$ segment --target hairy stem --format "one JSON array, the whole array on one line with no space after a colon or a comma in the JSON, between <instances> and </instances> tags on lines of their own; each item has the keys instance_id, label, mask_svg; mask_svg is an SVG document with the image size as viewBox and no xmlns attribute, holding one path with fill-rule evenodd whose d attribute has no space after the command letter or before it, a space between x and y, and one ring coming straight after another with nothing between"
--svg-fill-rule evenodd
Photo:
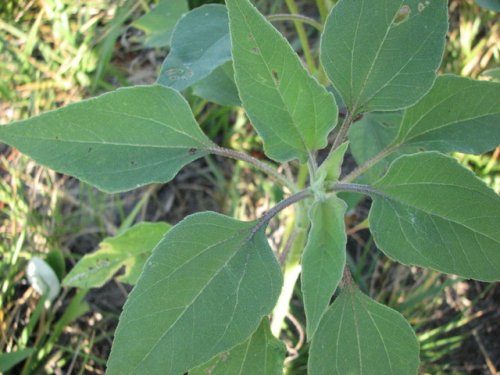
<instances>
[{"instance_id":1,"label":"hairy stem","mask_svg":"<svg viewBox=\"0 0 500 375\"><path fill-rule=\"evenodd\" d=\"M305 204L300 204L296 206L296 213L294 227L294 238L288 255L287 256L283 271L283 286L282 290L272 314L271 331L275 337L279 337L286 316L289 310L290 302L293 296L294 288L299 276L301 272L301 257L307 238L307 232L309 223L307 219Z\"/></svg>"},{"instance_id":2,"label":"hairy stem","mask_svg":"<svg viewBox=\"0 0 500 375\"><path fill-rule=\"evenodd\" d=\"M343 289L353 287L351 286L356 285L353 280L352 275L350 270L349 265L346 264L344 268L343 275L340 283L340 287Z\"/></svg>"},{"instance_id":3,"label":"hairy stem","mask_svg":"<svg viewBox=\"0 0 500 375\"><path fill-rule=\"evenodd\" d=\"M342 144L352 123L353 123L353 119L352 112L348 112L334 141L331 149L330 154Z\"/></svg>"},{"instance_id":4,"label":"hairy stem","mask_svg":"<svg viewBox=\"0 0 500 375\"><path fill-rule=\"evenodd\" d=\"M310 25L311 26L318 30L319 32L323 32L323 25L317 21L312 18L304 16L300 14L274 14L266 17L270 22L279 21L295 21Z\"/></svg>"},{"instance_id":5,"label":"hairy stem","mask_svg":"<svg viewBox=\"0 0 500 375\"><path fill-rule=\"evenodd\" d=\"M368 185L359 184L351 183L336 183L329 187L328 191L333 192L353 192L360 193L368 195L379 194L380 196L380 192Z\"/></svg>"},{"instance_id":6,"label":"hairy stem","mask_svg":"<svg viewBox=\"0 0 500 375\"><path fill-rule=\"evenodd\" d=\"M300 189L296 185L272 166L253 157L245 153L221 147L212 147L205 150L213 154L222 156L234 159L244 161L255 166L255 167L264 172L275 179L283 185L287 187L292 192L296 192Z\"/></svg>"},{"instance_id":7,"label":"hairy stem","mask_svg":"<svg viewBox=\"0 0 500 375\"><path fill-rule=\"evenodd\" d=\"M291 205L300 201L312 195L314 193L308 189L304 189L296 193L281 201L274 206L269 210L259 219L258 223L254 229L253 228L252 235L258 231L268 224L268 222L283 210Z\"/></svg>"},{"instance_id":8,"label":"hairy stem","mask_svg":"<svg viewBox=\"0 0 500 375\"><path fill-rule=\"evenodd\" d=\"M305 59L311 73L314 73L316 70L314 59L313 59L309 42L303 24L297 21L294 21L294 24L297 31L298 35L304 54ZM290 13L296 15L300 13L296 4L294 0L285 0Z\"/></svg>"},{"instance_id":9,"label":"hairy stem","mask_svg":"<svg viewBox=\"0 0 500 375\"><path fill-rule=\"evenodd\" d=\"M398 146L389 147L383 150L376 155L372 158L368 160L360 166L359 166L341 180L341 182L351 182L364 173L383 159L394 151Z\"/></svg>"}]
</instances>

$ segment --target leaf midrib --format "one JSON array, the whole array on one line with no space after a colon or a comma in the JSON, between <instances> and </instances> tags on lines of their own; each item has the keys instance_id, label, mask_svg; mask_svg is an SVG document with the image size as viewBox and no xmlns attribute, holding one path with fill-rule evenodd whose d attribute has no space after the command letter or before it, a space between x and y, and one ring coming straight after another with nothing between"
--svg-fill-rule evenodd
<instances>
[{"instance_id":1,"label":"leaf midrib","mask_svg":"<svg viewBox=\"0 0 500 375\"><path fill-rule=\"evenodd\" d=\"M286 104L281 91L275 84L274 88L278 95L282 104L282 108L287 113L291 123L302 144L303 150L299 150L306 153L306 155L310 153L309 147L307 145L300 129L294 117L290 112L288 107ZM250 25L248 20L245 14L242 10L238 1L238 0L232 2L237 6L239 11L243 18L248 29L252 34L255 39L253 29ZM268 75L274 83L274 81L270 67L260 52L258 55L266 68ZM293 52L293 51L284 37L280 35L276 35L277 37L281 37L285 43L285 47ZM310 78L306 76L305 79L306 86L308 86L307 78ZM316 132L317 125L315 121L315 130ZM279 134L279 132L273 131L274 134ZM296 68L300 69L303 67L299 66ZM278 136L282 139L284 138L281 135Z\"/></svg>"},{"instance_id":2,"label":"leaf midrib","mask_svg":"<svg viewBox=\"0 0 500 375\"><path fill-rule=\"evenodd\" d=\"M477 233L495 242L500 244L500 242L496 239L491 237L488 233L484 233L483 231L477 230L455 219L451 218L445 217L440 214L429 210L429 211L422 208L409 203L407 201L396 198L392 196L386 195L375 195L375 199L391 200L404 206L409 207L417 211L420 211L430 216L434 216L439 218L445 221L450 222L463 227L474 233Z\"/></svg>"},{"instance_id":3,"label":"leaf midrib","mask_svg":"<svg viewBox=\"0 0 500 375\"><path fill-rule=\"evenodd\" d=\"M175 326L189 309L197 300L204 291L210 286L213 281L228 265L247 243L252 239L247 236L244 236L242 241L238 248L217 270L207 281L207 282L203 287L184 308L179 315L151 347L151 348L131 371L129 374L131 374L136 370L138 366L144 362L149 355L155 350L157 346ZM200 255L213 248L231 240L238 236L241 231L247 231L248 229L238 231L232 236L216 243L211 245L182 264L176 269L171 272L170 274L153 284L149 289L157 284L166 280ZM147 293L148 289L141 294L138 298Z\"/></svg>"}]
</instances>

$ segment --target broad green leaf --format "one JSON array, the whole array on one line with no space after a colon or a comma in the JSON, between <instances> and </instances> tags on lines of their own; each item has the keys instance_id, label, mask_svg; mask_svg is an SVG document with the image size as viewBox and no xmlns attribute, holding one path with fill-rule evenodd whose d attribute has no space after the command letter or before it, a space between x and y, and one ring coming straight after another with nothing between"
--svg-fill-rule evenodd
<instances>
[{"instance_id":1,"label":"broad green leaf","mask_svg":"<svg viewBox=\"0 0 500 375\"><path fill-rule=\"evenodd\" d=\"M115 275L115 273L125 266L125 273L117 278L121 281L134 285L137 281L148 257L170 227L167 223L141 223L132 227L119 236L108 238L101 242L97 251L93 253L85 255L68 274L64 280L64 285L69 286L85 288L94 288L101 287Z\"/></svg>"},{"instance_id":2,"label":"broad green leaf","mask_svg":"<svg viewBox=\"0 0 500 375\"><path fill-rule=\"evenodd\" d=\"M312 338L325 311L342 277L344 267L346 260L346 243L347 239L345 229L344 216L347 206L345 202L335 196L317 201L312 205L309 214L311 221L311 227L302 260L302 272L301 281L307 324L307 331L308 341Z\"/></svg>"},{"instance_id":3,"label":"broad green leaf","mask_svg":"<svg viewBox=\"0 0 500 375\"><path fill-rule=\"evenodd\" d=\"M456 151L479 154L497 147L500 143L500 83L473 80L462 77L450 75L445 75L438 78L431 91L416 105L406 110L399 133L394 142L395 145L413 145L443 152Z\"/></svg>"},{"instance_id":4,"label":"broad green leaf","mask_svg":"<svg viewBox=\"0 0 500 375\"><path fill-rule=\"evenodd\" d=\"M3 353L0 353L0 372L5 372L9 370L16 365L24 360L35 351L33 348L25 348L27 349L22 349L15 351Z\"/></svg>"},{"instance_id":5,"label":"broad green leaf","mask_svg":"<svg viewBox=\"0 0 500 375\"><path fill-rule=\"evenodd\" d=\"M337 108L333 96L313 78L308 74L298 57L284 37L262 16L248 0L227 0L229 14L233 56L236 82L242 102L249 117L257 131L263 139L265 152L273 160L284 162L295 158L305 163L312 151L326 147L327 135L335 125L337 120Z\"/></svg>"},{"instance_id":6,"label":"broad green leaf","mask_svg":"<svg viewBox=\"0 0 500 375\"><path fill-rule=\"evenodd\" d=\"M395 160L385 176L373 186L379 193L373 195L373 203L369 214L370 228L377 246L389 256L402 263L427 267L443 272L485 281L500 280L500 233L499 229L500 215L500 198L472 173L458 164L454 159L436 152L426 152L402 157Z\"/></svg>"},{"instance_id":7,"label":"broad green leaf","mask_svg":"<svg viewBox=\"0 0 500 375\"><path fill-rule=\"evenodd\" d=\"M182 96L173 89L153 85L119 89L115 91L22 121L6 126L0 126L0 140L13 146L37 161L57 171L74 176L105 191L114 192L129 190L152 182L166 182L172 179L183 166L207 154L204 149L212 147L213 143L204 135L195 120L188 104Z\"/></svg>"},{"instance_id":8,"label":"broad green leaf","mask_svg":"<svg viewBox=\"0 0 500 375\"><path fill-rule=\"evenodd\" d=\"M180 375L243 342L256 330L262 318L271 312L280 293L282 281L281 270L267 242L263 229L256 231L256 222L241 222L210 211L189 216L171 229L155 249L128 300L121 315L108 365L108 374L159 374Z\"/></svg>"},{"instance_id":9,"label":"broad green leaf","mask_svg":"<svg viewBox=\"0 0 500 375\"><path fill-rule=\"evenodd\" d=\"M241 105L238 93L234 79L234 71L232 61L228 61L216 69L208 76L193 85L193 94L203 98L209 101L217 103L222 105L237 106Z\"/></svg>"},{"instance_id":10,"label":"broad green leaf","mask_svg":"<svg viewBox=\"0 0 500 375\"><path fill-rule=\"evenodd\" d=\"M374 112L365 115L362 119L351 126L349 132L350 150L357 164L361 165L368 160L372 158L389 145L395 138L398 132L402 117L401 113L378 113ZM374 166L363 174L363 181L372 182L378 179L387 168L390 162L387 158Z\"/></svg>"},{"instance_id":11,"label":"broad green leaf","mask_svg":"<svg viewBox=\"0 0 500 375\"><path fill-rule=\"evenodd\" d=\"M402 119L402 113L398 112L375 112L367 114L350 128L349 133L350 151L359 166L375 156L390 145L397 135ZM359 181L366 183L372 183L379 179L389 166L390 162L403 152L400 150L395 151L375 165L362 175ZM409 153L419 151L415 148L407 148L405 151Z\"/></svg>"},{"instance_id":12,"label":"broad green leaf","mask_svg":"<svg viewBox=\"0 0 500 375\"><path fill-rule=\"evenodd\" d=\"M416 337L411 327L402 315L386 306L380 304L365 295L354 286L350 286L342 291L324 316L312 341L309 356L308 375L416 375L419 367L419 345Z\"/></svg>"},{"instance_id":13,"label":"broad green leaf","mask_svg":"<svg viewBox=\"0 0 500 375\"><path fill-rule=\"evenodd\" d=\"M160 0L160 2L150 11L138 19L133 24L133 26L145 32L147 36L144 44L149 47L161 47L168 46L170 43L172 33L177 22L181 17L185 13L189 11L187 0Z\"/></svg>"},{"instance_id":14,"label":"broad green leaf","mask_svg":"<svg viewBox=\"0 0 500 375\"><path fill-rule=\"evenodd\" d=\"M227 375L231 374L246 375L283 375L283 367L286 351L285 347L282 342L275 338L271 333L268 319L265 318L255 333L246 341L227 352L223 352L202 366L189 372L189 375Z\"/></svg>"},{"instance_id":15,"label":"broad green leaf","mask_svg":"<svg viewBox=\"0 0 500 375\"><path fill-rule=\"evenodd\" d=\"M500 12L500 1L498 0L476 0L476 3L482 7L496 12Z\"/></svg>"},{"instance_id":16,"label":"broad green leaf","mask_svg":"<svg viewBox=\"0 0 500 375\"><path fill-rule=\"evenodd\" d=\"M158 81L159 84L181 91L207 76L218 67L231 59L231 49L229 33L227 10L223 5L209 4L195 9L186 14L177 24L172 35L171 46L171 51L163 63Z\"/></svg>"},{"instance_id":17,"label":"broad green leaf","mask_svg":"<svg viewBox=\"0 0 500 375\"><path fill-rule=\"evenodd\" d=\"M325 182L337 182L340 176L341 172L341 168L344 158L346 152L349 144L345 142L332 152L327 158L320 166L317 171L317 175L320 176L324 175Z\"/></svg>"},{"instance_id":18,"label":"broad green leaf","mask_svg":"<svg viewBox=\"0 0 500 375\"><path fill-rule=\"evenodd\" d=\"M435 79L435 73L441 62L447 29L447 2L440 0L380 0L375 3L369 0L340 0L333 9L326 23L321 42L321 61L329 77L351 112L358 113L376 110L394 110L407 107L414 103L430 89Z\"/></svg>"}]
</instances>

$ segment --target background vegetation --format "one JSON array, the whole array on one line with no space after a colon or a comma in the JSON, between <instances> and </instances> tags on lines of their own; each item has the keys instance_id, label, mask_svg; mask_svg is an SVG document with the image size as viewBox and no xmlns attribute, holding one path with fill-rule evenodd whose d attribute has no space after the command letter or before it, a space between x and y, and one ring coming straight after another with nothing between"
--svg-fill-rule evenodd
<instances>
[{"instance_id":1,"label":"background vegetation","mask_svg":"<svg viewBox=\"0 0 500 375\"><path fill-rule=\"evenodd\" d=\"M101 240L141 221L167 221L173 224L192 212L213 210L244 219L255 218L281 198L281 192L270 182L244 165L209 157L186 168L168 185L154 185L124 194L104 194L82 183L39 166L13 149L0 145L0 347L1 353L19 351L21 361L10 374L103 374L119 313L130 289L128 285L112 282L97 290L63 289L51 308L44 309L44 302L26 280L26 264L34 256L44 257L63 276L83 255L96 249ZM168 50L144 48L144 34L131 24L154 5L154 1L110 0L5 0L0 3L0 125L24 118L122 86L153 82ZM364 201L348 218L350 263L356 278L365 292L401 311L417 330L422 349L423 374L496 374L500 366L500 290L498 286L466 281L413 267L400 266L377 252L361 218L370 204ZM497 66L500 60L499 18L495 13L482 9L471 0L451 0L449 41L441 71L477 78L487 69ZM189 97L197 119L212 139L235 148L253 152L254 156L264 158L258 141L241 109L213 105L194 97ZM304 314L298 297L290 313L284 339L289 349L289 374L306 374L307 346L303 341ZM500 189L500 147L493 152L482 156L454 155L499 193ZM264 13L289 13L294 1L258 0L257 4ZM332 6L330 1L297 1L300 12L319 20L321 16L315 3ZM278 23L299 54L303 52L293 24ZM306 27L314 60L318 40L313 28ZM286 226L286 213L281 227L274 227L272 241L276 247ZM192 8L208 1L189 1Z\"/></svg>"}]
</instances>

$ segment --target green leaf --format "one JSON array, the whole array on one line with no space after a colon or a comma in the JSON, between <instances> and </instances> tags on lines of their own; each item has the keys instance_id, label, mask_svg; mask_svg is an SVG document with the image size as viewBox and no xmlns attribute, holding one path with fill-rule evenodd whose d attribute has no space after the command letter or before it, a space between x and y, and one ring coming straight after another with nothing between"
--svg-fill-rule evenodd
<instances>
[{"instance_id":1,"label":"green leaf","mask_svg":"<svg viewBox=\"0 0 500 375\"><path fill-rule=\"evenodd\" d=\"M399 146L408 144L425 148L444 152L455 151L478 154L491 150L500 144L500 84L495 82L479 81L451 75L445 75L438 78L431 91L418 103L406 111L399 133L393 144Z\"/></svg>"},{"instance_id":2,"label":"green leaf","mask_svg":"<svg viewBox=\"0 0 500 375\"><path fill-rule=\"evenodd\" d=\"M218 67L231 59L231 50L227 11L224 5L210 4L195 9L186 14L177 24L172 36L171 51L163 63L158 81L159 84L181 91L207 76Z\"/></svg>"},{"instance_id":3,"label":"green leaf","mask_svg":"<svg viewBox=\"0 0 500 375\"><path fill-rule=\"evenodd\" d=\"M177 22L181 17L185 13L189 11L187 0L160 0L160 2L150 11L138 19L133 24L133 26L143 31L147 34L145 45L148 47L161 47L168 46L170 43L172 33Z\"/></svg>"},{"instance_id":4,"label":"green leaf","mask_svg":"<svg viewBox=\"0 0 500 375\"><path fill-rule=\"evenodd\" d=\"M454 159L436 152L427 152L418 154L400 157L394 161L386 175L373 186L379 193L373 195L373 203L369 214L370 228L377 246L389 256L402 263L426 267L443 272L485 281L500 280L500 232L497 227L500 220L500 198L471 172L458 164Z\"/></svg>"},{"instance_id":5,"label":"green leaf","mask_svg":"<svg viewBox=\"0 0 500 375\"><path fill-rule=\"evenodd\" d=\"M298 57L284 37L246 0L227 0L229 14L233 56L236 82L241 99L247 113L257 131L263 139L265 152L272 159L283 162L296 158L305 163L313 151L325 147L327 143L327 135L335 125L337 120L337 108L333 96L313 78L308 74Z\"/></svg>"},{"instance_id":6,"label":"green leaf","mask_svg":"<svg viewBox=\"0 0 500 375\"><path fill-rule=\"evenodd\" d=\"M223 105L233 106L237 106L241 105L238 93L234 79L234 70L232 61L228 61L216 69L208 76L193 85L193 94L194 94L207 100L213 102Z\"/></svg>"},{"instance_id":7,"label":"green leaf","mask_svg":"<svg viewBox=\"0 0 500 375\"><path fill-rule=\"evenodd\" d=\"M64 280L64 285L69 286L85 288L94 288L101 287L115 275L115 273L125 266L126 270L124 274L117 278L121 281L134 285L137 281L148 257L150 256L153 249L163 237L170 227L167 223L141 223L132 227L119 236L108 238L101 242L97 251L91 254L85 255L68 274Z\"/></svg>"},{"instance_id":8,"label":"green leaf","mask_svg":"<svg viewBox=\"0 0 500 375\"><path fill-rule=\"evenodd\" d=\"M364 115L362 119L351 126L349 130L349 137L351 153L359 166L368 160L372 158L389 145L395 138L398 132L402 117L402 113L391 113L375 112ZM372 182L378 179L387 168L390 162L386 158L363 174L363 181Z\"/></svg>"},{"instance_id":9,"label":"green leaf","mask_svg":"<svg viewBox=\"0 0 500 375\"><path fill-rule=\"evenodd\" d=\"M316 201L312 206L309 213L311 221L311 227L302 260L302 274L301 279L304 304L307 321L307 334L309 341L316 331L319 323L342 277L344 267L346 260L346 244L347 238L345 229L344 216L347 206L345 202L335 196L322 200Z\"/></svg>"},{"instance_id":10,"label":"green leaf","mask_svg":"<svg viewBox=\"0 0 500 375\"><path fill-rule=\"evenodd\" d=\"M63 253L60 249L53 249L46 255L45 260L48 265L52 268L60 281L62 281L66 273L65 257Z\"/></svg>"},{"instance_id":11,"label":"green leaf","mask_svg":"<svg viewBox=\"0 0 500 375\"><path fill-rule=\"evenodd\" d=\"M402 121L402 113L398 112L375 112L364 115L362 119L354 124L349 131L350 150L357 164L361 165L375 156L390 145L397 135ZM372 183L379 179L384 172L388 169L390 162L403 153L402 150L395 151L375 165L362 175L359 181L366 183ZM411 148L407 147L404 151L411 153L419 151L416 147Z\"/></svg>"},{"instance_id":12,"label":"green leaf","mask_svg":"<svg viewBox=\"0 0 500 375\"><path fill-rule=\"evenodd\" d=\"M282 282L281 270L267 242L263 229L256 231L256 222L241 222L210 211L189 216L171 229L155 249L128 300L121 315L108 365L108 374L161 374L180 375L243 342L255 331L263 317L271 312L280 293Z\"/></svg>"},{"instance_id":13,"label":"green leaf","mask_svg":"<svg viewBox=\"0 0 500 375\"><path fill-rule=\"evenodd\" d=\"M248 340L232 349L228 352L223 352L204 365L189 372L189 375L227 375L231 374L246 375L282 375L286 350L282 342L275 338L271 333L268 319L265 317L260 326L257 330Z\"/></svg>"},{"instance_id":14,"label":"green leaf","mask_svg":"<svg viewBox=\"0 0 500 375\"><path fill-rule=\"evenodd\" d=\"M333 9L326 23L321 42L321 61L329 77L351 112L358 113L376 110L394 110L407 107L414 103L430 89L435 79L435 73L440 64L443 53L447 28L447 2L439 0L380 0L376 4L368 0L340 0Z\"/></svg>"},{"instance_id":15,"label":"green leaf","mask_svg":"<svg viewBox=\"0 0 500 375\"><path fill-rule=\"evenodd\" d=\"M174 90L158 86L139 86L118 90L22 121L6 126L0 126L0 140L13 146L37 161L57 171L74 176L105 191L114 192L129 190L152 182L166 182L172 179L183 166L207 154L204 150L213 146L212 142L204 135L195 120L188 104L182 96Z\"/></svg>"},{"instance_id":16,"label":"green leaf","mask_svg":"<svg viewBox=\"0 0 500 375\"><path fill-rule=\"evenodd\" d=\"M327 158L320 166L317 171L317 175L322 179L324 175L325 182L338 182L341 172L341 168L344 158L346 152L349 145L349 143L345 142L332 152Z\"/></svg>"},{"instance_id":17,"label":"green leaf","mask_svg":"<svg viewBox=\"0 0 500 375\"><path fill-rule=\"evenodd\" d=\"M361 292L355 286L350 286L342 291L323 318L311 344L308 367L310 375L416 375L419 367L419 345L416 337L411 327L402 315L386 306L379 304Z\"/></svg>"},{"instance_id":18,"label":"green leaf","mask_svg":"<svg viewBox=\"0 0 500 375\"><path fill-rule=\"evenodd\" d=\"M486 9L491 10L496 12L500 12L500 1L498 0L476 0L476 3L482 7Z\"/></svg>"},{"instance_id":19,"label":"green leaf","mask_svg":"<svg viewBox=\"0 0 500 375\"><path fill-rule=\"evenodd\" d=\"M5 372L9 370L16 365L24 360L35 351L33 348L27 348L25 349L21 349L16 351L4 353L0 353L0 372Z\"/></svg>"}]
</instances>

